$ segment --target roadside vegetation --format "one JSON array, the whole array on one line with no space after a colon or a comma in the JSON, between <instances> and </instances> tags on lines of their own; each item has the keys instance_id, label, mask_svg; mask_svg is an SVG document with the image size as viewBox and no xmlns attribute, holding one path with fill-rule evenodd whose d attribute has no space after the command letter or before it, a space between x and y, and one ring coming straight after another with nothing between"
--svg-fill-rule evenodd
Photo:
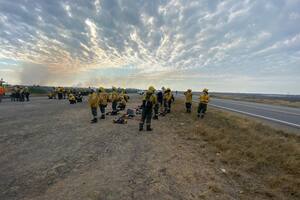
<instances>
[{"instance_id":1,"label":"roadside vegetation","mask_svg":"<svg viewBox=\"0 0 300 200\"><path fill-rule=\"evenodd\" d=\"M213 164L214 168L219 169L223 172L225 177L239 192L238 199L300 199L300 137L280 131L245 118L209 107L207 115L202 121L196 118L196 113L193 113L192 121L190 117L182 118L175 118L184 111L183 103L178 100L174 107L174 119L179 123L188 123L189 128L185 131L180 130L177 132L190 140L199 141L204 141L206 145L201 147L207 149L208 157ZM227 193L216 186L212 186L218 193ZM193 105L194 109L198 105Z\"/></svg>"}]
</instances>

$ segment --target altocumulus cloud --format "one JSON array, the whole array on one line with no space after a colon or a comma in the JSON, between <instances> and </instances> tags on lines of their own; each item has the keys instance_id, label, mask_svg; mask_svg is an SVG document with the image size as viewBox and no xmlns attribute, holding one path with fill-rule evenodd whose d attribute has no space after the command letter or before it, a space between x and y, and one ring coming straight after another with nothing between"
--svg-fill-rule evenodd
<instances>
[{"instance_id":1,"label":"altocumulus cloud","mask_svg":"<svg viewBox=\"0 0 300 200\"><path fill-rule=\"evenodd\" d=\"M182 89L189 87L196 89L206 86L215 90L232 91L286 92L300 93L300 89L295 87L295 83L300 83L300 28L298 24L300 17L300 0L294 0L214 0L94 0L39 0L0 0L0 60L11 60L18 63L21 69L15 71L19 76L18 81L24 83L61 84L98 85L102 84L108 86L115 84L130 87L144 87L148 84L165 85ZM1 74L11 73L10 65L6 65L0 62ZM115 73L107 77L103 72L112 69ZM129 73L122 74L123 68L130 68Z\"/></svg>"}]
</instances>

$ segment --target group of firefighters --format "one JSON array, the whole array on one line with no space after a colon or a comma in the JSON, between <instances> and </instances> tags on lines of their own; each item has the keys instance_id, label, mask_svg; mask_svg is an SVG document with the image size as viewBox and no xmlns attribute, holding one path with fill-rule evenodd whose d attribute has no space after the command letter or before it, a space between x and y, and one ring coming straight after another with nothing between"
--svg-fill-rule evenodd
<instances>
[{"instance_id":1,"label":"group of firefighters","mask_svg":"<svg viewBox=\"0 0 300 200\"><path fill-rule=\"evenodd\" d=\"M63 87L54 87L50 93L48 94L48 98L51 99L60 99L58 100L64 99L68 99L70 103L70 104L74 104L78 102L82 102L82 100L83 96L82 96L81 92L74 89L66 89Z\"/></svg>"},{"instance_id":2,"label":"group of firefighters","mask_svg":"<svg viewBox=\"0 0 300 200\"><path fill-rule=\"evenodd\" d=\"M31 100L29 99L30 93L29 89L28 87L16 86L14 88L13 86L11 93L10 98L11 96L11 101L15 101L24 102L25 100L27 101Z\"/></svg>"},{"instance_id":3,"label":"group of firefighters","mask_svg":"<svg viewBox=\"0 0 300 200\"><path fill-rule=\"evenodd\" d=\"M112 87L112 89L111 93L107 93L105 89L101 86L98 90L98 91L92 89L88 101L91 108L91 110L93 118L90 123L95 123L98 121L97 116L97 110L99 106L101 114L101 119L105 119L105 111L109 101L112 103L112 110L111 115L117 115L118 111L121 110L125 110L129 97L124 89L119 93L117 88L116 87Z\"/></svg>"},{"instance_id":4,"label":"group of firefighters","mask_svg":"<svg viewBox=\"0 0 300 200\"><path fill-rule=\"evenodd\" d=\"M161 91L156 92L156 89L151 85L144 94L141 107L142 110L141 115L141 119L139 125L139 131L143 131L145 122L147 131L152 131L151 122L152 118L157 120L159 115L164 116L171 111L171 106L175 99L172 92L170 88L165 89L164 86ZM118 88L113 87L111 93L107 93L103 87L100 87L97 91L92 89L88 100L91 111L93 118L90 123L95 123L98 121L97 116L97 111L99 106L101 114L101 119L105 119L105 110L109 102L113 103L112 104L112 110L111 115L116 115L119 110L124 110L129 99L129 97L124 89L120 94L117 89ZM208 89L204 89L202 94L200 96L200 100L197 112L199 118L203 118L206 111L209 100ZM193 94L190 88L184 93L185 97L186 112L191 114Z\"/></svg>"}]
</instances>

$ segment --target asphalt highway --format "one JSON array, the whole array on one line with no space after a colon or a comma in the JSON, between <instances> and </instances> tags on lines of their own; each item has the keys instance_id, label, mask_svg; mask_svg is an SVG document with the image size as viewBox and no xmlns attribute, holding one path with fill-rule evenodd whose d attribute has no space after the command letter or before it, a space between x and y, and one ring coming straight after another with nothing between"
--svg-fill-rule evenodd
<instances>
[{"instance_id":1,"label":"asphalt highway","mask_svg":"<svg viewBox=\"0 0 300 200\"><path fill-rule=\"evenodd\" d=\"M281 106L258 103L247 102L243 101L229 100L212 98L209 105L217 108L250 116L256 118L262 119L283 125L300 129L300 109L296 108L287 107ZM200 101L198 100L199 96L198 95L194 95L193 101L197 103Z\"/></svg>"}]
</instances>

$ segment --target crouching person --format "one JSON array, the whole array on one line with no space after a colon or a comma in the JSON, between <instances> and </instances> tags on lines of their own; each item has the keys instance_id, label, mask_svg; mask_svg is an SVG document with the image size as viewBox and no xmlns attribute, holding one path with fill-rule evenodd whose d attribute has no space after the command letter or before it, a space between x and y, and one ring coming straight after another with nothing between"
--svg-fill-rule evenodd
<instances>
[{"instance_id":1,"label":"crouching person","mask_svg":"<svg viewBox=\"0 0 300 200\"><path fill-rule=\"evenodd\" d=\"M146 130L148 131L152 131L151 124L152 114L154 106L157 104L157 99L155 93L154 95L155 89L155 88L151 86L150 86L144 97L142 104L142 112L141 121L139 125L139 131L142 131L145 122L146 120Z\"/></svg>"},{"instance_id":2,"label":"crouching person","mask_svg":"<svg viewBox=\"0 0 300 200\"><path fill-rule=\"evenodd\" d=\"M74 95L75 94L70 93L72 94L69 94L68 101L69 99L70 104L76 104L76 99Z\"/></svg>"},{"instance_id":3,"label":"crouching person","mask_svg":"<svg viewBox=\"0 0 300 200\"><path fill-rule=\"evenodd\" d=\"M99 101L97 93L93 90L92 90L90 95L89 96L88 102L90 106L91 110L91 111L93 118L91 121L91 123L97 123L98 119L97 121L97 110L99 102L97 101Z\"/></svg>"},{"instance_id":4,"label":"crouching person","mask_svg":"<svg viewBox=\"0 0 300 200\"><path fill-rule=\"evenodd\" d=\"M108 93L106 93L105 89L102 87L100 87L99 90L99 106L101 114L101 119L105 119L105 110L107 106L109 97Z\"/></svg>"},{"instance_id":5,"label":"crouching person","mask_svg":"<svg viewBox=\"0 0 300 200\"><path fill-rule=\"evenodd\" d=\"M207 106L207 105L209 101L208 89L205 88L199 98L200 98L200 102L198 108L198 117L203 118L204 118L205 112L206 114Z\"/></svg>"}]
</instances>

